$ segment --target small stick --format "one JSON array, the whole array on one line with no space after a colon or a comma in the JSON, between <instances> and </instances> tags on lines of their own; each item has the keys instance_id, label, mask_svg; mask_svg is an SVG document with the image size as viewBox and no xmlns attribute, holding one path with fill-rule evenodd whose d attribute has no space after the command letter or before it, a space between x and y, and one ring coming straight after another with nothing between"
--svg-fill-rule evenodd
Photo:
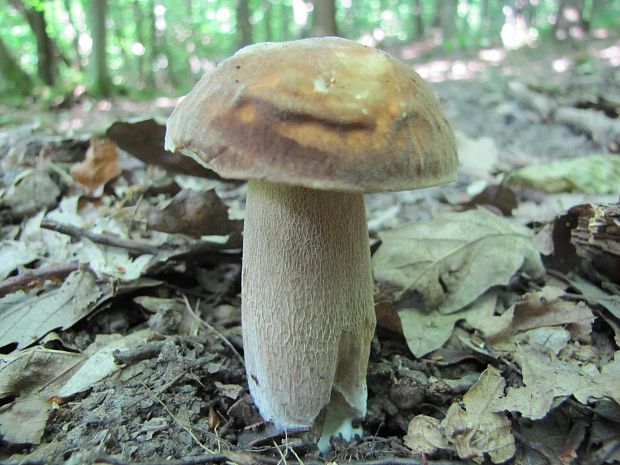
<instances>
[{"instance_id":1,"label":"small stick","mask_svg":"<svg viewBox=\"0 0 620 465\"><path fill-rule=\"evenodd\" d=\"M281 459L253 454L229 451L224 453L208 454L186 458L178 460L164 461L149 461L149 465L200 465L213 464L227 462L232 462L245 465L250 464L273 465L277 465ZM424 462L416 458L386 457L388 458L355 461L355 460L345 462L349 465L420 465ZM124 461L115 457L98 457L95 463L103 463L111 465L142 465L146 462L132 462ZM463 461L442 460L444 461L427 461L427 465L460 465ZM325 461L309 460L305 460L304 465L324 465Z\"/></svg>"},{"instance_id":2,"label":"small stick","mask_svg":"<svg viewBox=\"0 0 620 465\"><path fill-rule=\"evenodd\" d=\"M47 229L67 235L76 239L80 239L85 237L94 242L99 244L117 247L129 250L138 253L155 255L160 249L159 247L146 243L129 239L124 239L113 236L94 233L81 228L70 225L58 223L50 220L43 220L41 223L41 228Z\"/></svg>"},{"instance_id":3,"label":"small stick","mask_svg":"<svg viewBox=\"0 0 620 465\"><path fill-rule=\"evenodd\" d=\"M186 295L182 294L183 299L187 310L191 316L208 329L214 333L217 337L221 339L224 344L229 347L239 360L242 366L246 367L245 366L244 358L229 340L215 328L211 325L199 317L196 311L193 310Z\"/></svg>"},{"instance_id":4,"label":"small stick","mask_svg":"<svg viewBox=\"0 0 620 465\"><path fill-rule=\"evenodd\" d=\"M80 266L76 261L72 263L48 267L31 271L12 277L0 282L0 298L10 293L36 285L41 284L47 280L59 279L63 279L71 273L77 270Z\"/></svg>"}]
</instances>

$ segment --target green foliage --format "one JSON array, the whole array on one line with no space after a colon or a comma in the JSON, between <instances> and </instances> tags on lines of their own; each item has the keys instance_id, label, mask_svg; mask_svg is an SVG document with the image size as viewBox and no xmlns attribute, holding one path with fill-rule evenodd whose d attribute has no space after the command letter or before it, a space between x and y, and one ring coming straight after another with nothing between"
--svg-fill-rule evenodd
<instances>
[{"instance_id":1,"label":"green foliage","mask_svg":"<svg viewBox=\"0 0 620 465\"><path fill-rule=\"evenodd\" d=\"M236 27L237 4L248 1L253 41L283 41L308 36L313 14L304 7L310 3L290 0L209 0L198 2L187 0L108 0L108 6L105 22L107 30L106 64L115 91L126 91L134 97L150 97L156 94L179 95L188 90L204 72L235 51L238 41ZM549 37L553 26L549 19L557 15L560 0L545 0L518 2L519 8L507 2L476 0L440 1L428 0L337 0L336 19L340 35L380 46L404 44L420 39L439 44L447 49L465 49L501 45L500 33L505 26L521 20L532 37ZM37 39L19 6L43 12L47 23L46 32L56 48L54 59L59 74L55 86L60 94L70 93L77 85L93 86L91 55L93 39L90 0L0 0L0 32L10 57L33 82L36 89L43 86L37 75ZM617 29L620 16L620 1L584 1L583 17L592 28ZM16 90L23 95L25 86L15 85L16 73L0 69L0 91L7 94Z\"/></svg>"}]
</instances>

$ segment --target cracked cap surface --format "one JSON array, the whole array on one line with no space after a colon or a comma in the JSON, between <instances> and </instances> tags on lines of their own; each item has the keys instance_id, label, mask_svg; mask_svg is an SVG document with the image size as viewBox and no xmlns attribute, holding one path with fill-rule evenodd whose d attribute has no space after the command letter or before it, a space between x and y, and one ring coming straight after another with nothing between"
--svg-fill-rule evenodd
<instances>
[{"instance_id":1,"label":"cracked cap surface","mask_svg":"<svg viewBox=\"0 0 620 465\"><path fill-rule=\"evenodd\" d=\"M194 88L177 106L167 123L166 149L183 151L227 179L254 179L318 189L357 192L373 192L415 189L453 181L456 177L457 159L453 132L431 90L415 71L384 52L344 39L328 37L277 43L263 43L245 47L204 76Z\"/></svg>"}]
</instances>

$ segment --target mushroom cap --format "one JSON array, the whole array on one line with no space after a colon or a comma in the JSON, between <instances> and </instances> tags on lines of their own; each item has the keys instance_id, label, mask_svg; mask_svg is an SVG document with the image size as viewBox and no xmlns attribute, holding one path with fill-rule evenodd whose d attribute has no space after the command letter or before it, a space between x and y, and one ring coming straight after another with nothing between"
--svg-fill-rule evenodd
<instances>
[{"instance_id":1,"label":"mushroom cap","mask_svg":"<svg viewBox=\"0 0 620 465\"><path fill-rule=\"evenodd\" d=\"M431 90L417 73L387 53L342 38L324 37L277 43L261 43L243 48L205 75L194 88L177 106L167 123L166 148L172 151L179 150L226 178L260 180L317 189L356 192L398 191L430 186L452 181L456 178L457 157L453 132Z\"/></svg>"}]
</instances>

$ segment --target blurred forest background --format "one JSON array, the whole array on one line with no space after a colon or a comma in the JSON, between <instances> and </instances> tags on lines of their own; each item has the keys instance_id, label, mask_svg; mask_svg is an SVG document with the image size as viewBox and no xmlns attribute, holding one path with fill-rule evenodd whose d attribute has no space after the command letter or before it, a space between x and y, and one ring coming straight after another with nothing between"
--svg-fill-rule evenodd
<instances>
[{"instance_id":1,"label":"blurred forest background","mask_svg":"<svg viewBox=\"0 0 620 465\"><path fill-rule=\"evenodd\" d=\"M202 74L243 45L263 41L281 41L319 35L337 35L386 49L405 58L439 49L443 52L544 45L555 41L576 43L589 37L603 38L620 24L620 1L616 0L407 0L211 0L203 1L181 0L0 0L0 89L3 103L12 105L27 104L32 97L45 101L53 107L67 104L85 94L97 97L116 95L147 99L157 95L177 96L186 93ZM403 57L402 46L414 43L421 46Z\"/></svg>"}]
</instances>

